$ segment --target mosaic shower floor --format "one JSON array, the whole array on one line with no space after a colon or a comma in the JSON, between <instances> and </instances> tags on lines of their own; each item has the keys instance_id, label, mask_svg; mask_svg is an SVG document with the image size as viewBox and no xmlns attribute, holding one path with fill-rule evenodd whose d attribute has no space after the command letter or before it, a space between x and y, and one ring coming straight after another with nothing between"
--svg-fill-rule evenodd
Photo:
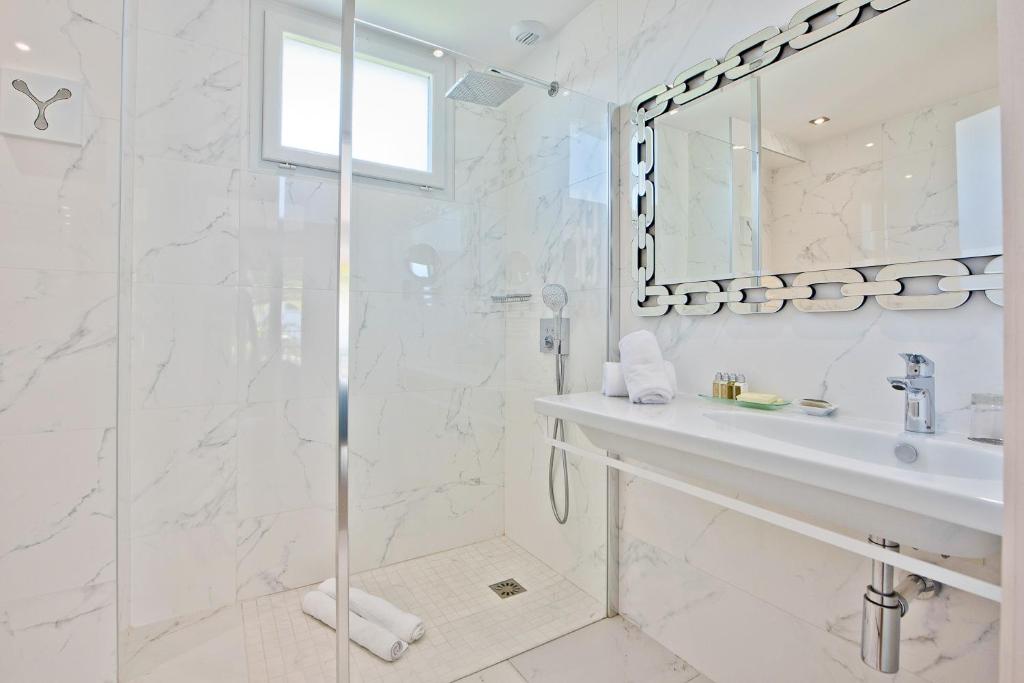
<instances>
[{"instance_id":1,"label":"mosaic shower floor","mask_svg":"<svg viewBox=\"0 0 1024 683\"><path fill-rule=\"evenodd\" d=\"M428 631L398 662L386 663L357 646L351 647L353 683L449 683L601 619L605 615L601 604L507 538L499 538L353 575L352 584L385 598L424 619ZM334 659L333 631L301 613L300 600L306 588L247 601L242 606L249 679L251 683L326 683L333 681ZM489 586L513 578L527 590L503 599Z\"/></svg>"},{"instance_id":2,"label":"mosaic shower floor","mask_svg":"<svg viewBox=\"0 0 1024 683\"><path fill-rule=\"evenodd\" d=\"M424 619L428 631L397 663L385 663L356 645L351 645L352 683L450 683L604 618L604 606L507 538L499 538L353 575L352 584L383 597ZM311 586L245 601L209 612L133 630L125 642L122 681L138 683L333 683L335 666L334 631L301 612L301 599ZM504 599L489 586L514 578L525 590ZM510 593L509 586L499 586L499 591Z\"/></svg>"}]
</instances>

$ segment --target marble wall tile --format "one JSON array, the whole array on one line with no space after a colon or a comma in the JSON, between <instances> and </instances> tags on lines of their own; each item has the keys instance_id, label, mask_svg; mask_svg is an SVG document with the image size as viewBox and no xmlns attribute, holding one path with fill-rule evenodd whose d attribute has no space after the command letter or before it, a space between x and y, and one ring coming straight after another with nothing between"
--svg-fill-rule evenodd
<instances>
[{"instance_id":1,"label":"marble wall tile","mask_svg":"<svg viewBox=\"0 0 1024 683\"><path fill-rule=\"evenodd\" d=\"M237 53L244 53L249 48L245 41L248 31L248 2L244 0L186 0L168 3L162 0L140 0L138 12L139 27L150 31Z\"/></svg>"},{"instance_id":2,"label":"marble wall tile","mask_svg":"<svg viewBox=\"0 0 1024 683\"><path fill-rule=\"evenodd\" d=\"M242 284L255 286L333 290L337 284L337 262L327 256L336 250L338 217L338 184L333 180L252 173L245 173L242 180L241 205L240 279Z\"/></svg>"},{"instance_id":3,"label":"marble wall tile","mask_svg":"<svg viewBox=\"0 0 1024 683\"><path fill-rule=\"evenodd\" d=\"M337 293L322 290L280 289L247 287L238 289L238 335L239 353L237 394L242 401L250 403L298 398L320 398L333 396L337 391L335 374Z\"/></svg>"},{"instance_id":4,"label":"marble wall tile","mask_svg":"<svg viewBox=\"0 0 1024 683\"><path fill-rule=\"evenodd\" d=\"M243 623L241 606L235 603L212 611L205 611L130 630L122 642L120 680L126 683L180 683L187 680L191 683L244 683L248 681Z\"/></svg>"},{"instance_id":5,"label":"marble wall tile","mask_svg":"<svg viewBox=\"0 0 1024 683\"><path fill-rule=\"evenodd\" d=\"M237 528L237 599L243 599L317 583L334 574L334 546L336 514L332 509L310 508L241 520Z\"/></svg>"},{"instance_id":6,"label":"marble wall tile","mask_svg":"<svg viewBox=\"0 0 1024 683\"><path fill-rule=\"evenodd\" d=\"M236 523L232 520L131 539L131 622L125 626L139 626L167 620L177 616L215 608L232 603L236 598Z\"/></svg>"},{"instance_id":7,"label":"marble wall tile","mask_svg":"<svg viewBox=\"0 0 1024 683\"><path fill-rule=\"evenodd\" d=\"M234 520L237 512L236 485L238 474L239 410L233 405L138 410L132 415L131 452L131 525L133 538L201 527Z\"/></svg>"},{"instance_id":8,"label":"marble wall tile","mask_svg":"<svg viewBox=\"0 0 1024 683\"><path fill-rule=\"evenodd\" d=\"M4 358L3 378L0 382L0 435L27 434L47 431L106 428L114 426L114 393L116 288L114 275L21 269L0 269L0 307L7 322L0 331L0 357Z\"/></svg>"},{"instance_id":9,"label":"marble wall tile","mask_svg":"<svg viewBox=\"0 0 1024 683\"><path fill-rule=\"evenodd\" d=\"M104 583L0 604L0 679L25 683L49 683L53 681L87 681L98 683L117 683L117 671L115 609L115 587L112 581Z\"/></svg>"},{"instance_id":10,"label":"marble wall tile","mask_svg":"<svg viewBox=\"0 0 1024 683\"><path fill-rule=\"evenodd\" d=\"M439 488L453 482L480 481L500 486L503 468L504 396L499 390L463 387L444 391L417 392L407 391L389 394L353 394L350 407L351 449L360 454L353 465L353 485L363 496L370 497L423 489Z\"/></svg>"},{"instance_id":11,"label":"marble wall tile","mask_svg":"<svg viewBox=\"0 0 1024 683\"><path fill-rule=\"evenodd\" d=\"M137 285L134 289L132 355L132 405L137 408L179 407L232 403L236 397L237 386L238 350L236 316L237 299L235 287L168 285Z\"/></svg>"},{"instance_id":12,"label":"marble wall tile","mask_svg":"<svg viewBox=\"0 0 1024 683\"><path fill-rule=\"evenodd\" d=\"M0 438L0 497L5 511L0 516L0 604L39 595L95 586L114 581L114 530L115 498L114 483L115 431L109 429L61 431Z\"/></svg>"},{"instance_id":13,"label":"marble wall tile","mask_svg":"<svg viewBox=\"0 0 1024 683\"><path fill-rule=\"evenodd\" d=\"M243 64L239 54L140 29L138 41L135 143L137 152L142 155L232 167L241 162L243 114L242 88Z\"/></svg>"},{"instance_id":14,"label":"marble wall tile","mask_svg":"<svg viewBox=\"0 0 1024 683\"><path fill-rule=\"evenodd\" d=\"M317 398L255 404L243 409L239 420L237 497L239 517L245 518L312 507L331 509L336 505L336 433L337 413L335 400Z\"/></svg>"},{"instance_id":15,"label":"marble wall tile","mask_svg":"<svg viewBox=\"0 0 1024 683\"><path fill-rule=\"evenodd\" d=\"M433 296L428 293L413 294L365 293L354 293L350 304L353 354L351 385L354 392L378 394L405 391L425 391L463 387L500 387L505 376L504 333L505 322L503 308L488 301L473 297Z\"/></svg>"},{"instance_id":16,"label":"marble wall tile","mask_svg":"<svg viewBox=\"0 0 1024 683\"><path fill-rule=\"evenodd\" d=\"M239 267L239 173L232 169L150 157L137 159L135 166L133 247L134 251L133 279L145 283L229 285L237 284Z\"/></svg>"}]
</instances>

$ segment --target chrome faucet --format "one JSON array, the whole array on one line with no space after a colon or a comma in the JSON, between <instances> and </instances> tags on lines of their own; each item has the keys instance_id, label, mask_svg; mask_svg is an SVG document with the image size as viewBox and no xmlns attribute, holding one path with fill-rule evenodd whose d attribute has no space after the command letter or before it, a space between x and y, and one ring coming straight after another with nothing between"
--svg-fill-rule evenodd
<instances>
[{"instance_id":1,"label":"chrome faucet","mask_svg":"<svg viewBox=\"0 0 1024 683\"><path fill-rule=\"evenodd\" d=\"M934 362L921 354L909 353L901 353L900 356L906 361L906 377L889 377L888 381L893 389L905 392L905 428L906 432L935 433L935 399Z\"/></svg>"}]
</instances>

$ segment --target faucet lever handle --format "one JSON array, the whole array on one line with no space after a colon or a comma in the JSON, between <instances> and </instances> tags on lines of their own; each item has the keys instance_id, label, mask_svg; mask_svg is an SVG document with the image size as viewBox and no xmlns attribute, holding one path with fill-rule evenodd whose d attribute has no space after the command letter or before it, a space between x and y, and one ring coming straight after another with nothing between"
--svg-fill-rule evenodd
<instances>
[{"instance_id":1,"label":"faucet lever handle","mask_svg":"<svg viewBox=\"0 0 1024 683\"><path fill-rule=\"evenodd\" d=\"M934 374L935 365L933 361L921 354L913 353L899 353L900 357L906 362L906 373L908 377L932 377Z\"/></svg>"}]
</instances>

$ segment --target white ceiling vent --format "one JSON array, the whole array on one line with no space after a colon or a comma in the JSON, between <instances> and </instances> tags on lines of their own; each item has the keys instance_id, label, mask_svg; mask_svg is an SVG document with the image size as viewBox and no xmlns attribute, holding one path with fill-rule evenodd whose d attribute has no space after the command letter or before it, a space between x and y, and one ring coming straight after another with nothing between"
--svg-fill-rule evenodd
<instances>
[{"instance_id":1,"label":"white ceiling vent","mask_svg":"<svg viewBox=\"0 0 1024 683\"><path fill-rule=\"evenodd\" d=\"M545 25L539 21L529 20L521 20L512 25L510 29L510 34L514 41L525 46L531 46L541 41L547 34L547 29Z\"/></svg>"}]
</instances>

